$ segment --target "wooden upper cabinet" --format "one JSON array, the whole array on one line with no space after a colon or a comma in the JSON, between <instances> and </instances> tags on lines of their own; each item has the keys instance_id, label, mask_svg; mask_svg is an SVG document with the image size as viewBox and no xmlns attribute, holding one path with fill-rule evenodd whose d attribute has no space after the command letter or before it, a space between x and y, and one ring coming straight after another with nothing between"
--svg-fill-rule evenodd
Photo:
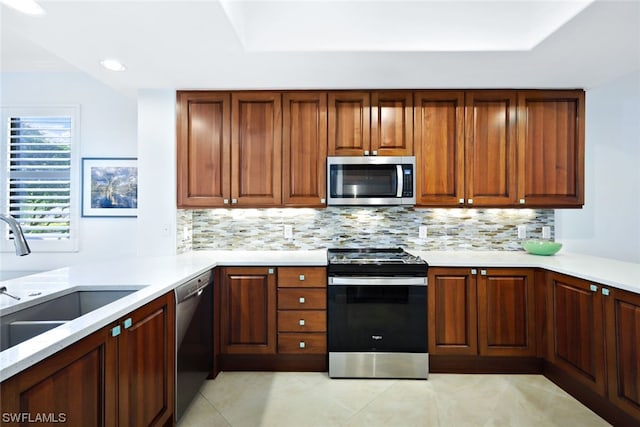
<instances>
[{"instance_id":1,"label":"wooden upper cabinet","mask_svg":"<svg viewBox=\"0 0 640 427\"><path fill-rule=\"evenodd\" d=\"M519 154L518 199L519 203L529 206L580 207L584 204L584 115L585 111L584 92L580 90L568 91L531 91L518 91L518 150Z\"/></svg>"},{"instance_id":2,"label":"wooden upper cabinet","mask_svg":"<svg viewBox=\"0 0 640 427\"><path fill-rule=\"evenodd\" d=\"M294 92L283 94L283 205L288 206L312 206L323 207L326 202L326 168L327 146L327 94L323 92Z\"/></svg>"},{"instance_id":3,"label":"wooden upper cabinet","mask_svg":"<svg viewBox=\"0 0 640 427\"><path fill-rule=\"evenodd\" d=\"M517 176L516 167L516 91L498 91L488 90L466 92L466 123L465 127L466 149L466 205L497 206L514 205L516 201L516 180Z\"/></svg>"},{"instance_id":4,"label":"wooden upper cabinet","mask_svg":"<svg viewBox=\"0 0 640 427\"><path fill-rule=\"evenodd\" d=\"M232 113L231 157L232 161L231 176L231 204L239 206L280 206L282 201L282 182L281 178L282 162L282 137L281 92L233 92L232 97Z\"/></svg>"},{"instance_id":5,"label":"wooden upper cabinet","mask_svg":"<svg viewBox=\"0 0 640 427\"><path fill-rule=\"evenodd\" d=\"M413 155L413 94L409 91L373 91L371 95L371 140L370 151L371 155L390 156L406 156Z\"/></svg>"},{"instance_id":6,"label":"wooden upper cabinet","mask_svg":"<svg viewBox=\"0 0 640 427\"><path fill-rule=\"evenodd\" d=\"M418 205L441 206L456 206L464 202L464 91L421 91L414 93L414 141L417 173L416 180L416 199Z\"/></svg>"},{"instance_id":7,"label":"wooden upper cabinet","mask_svg":"<svg viewBox=\"0 0 640 427\"><path fill-rule=\"evenodd\" d=\"M366 151L370 151L370 92L350 91L348 92L329 92L328 97L328 154L332 156L347 156L351 155L358 156L364 155Z\"/></svg>"},{"instance_id":8,"label":"wooden upper cabinet","mask_svg":"<svg viewBox=\"0 0 640 427\"><path fill-rule=\"evenodd\" d=\"M177 150L177 207L199 207L222 206L224 201L230 199L230 129L231 119L230 94L225 92L186 92L182 91L177 94L178 121Z\"/></svg>"}]
</instances>

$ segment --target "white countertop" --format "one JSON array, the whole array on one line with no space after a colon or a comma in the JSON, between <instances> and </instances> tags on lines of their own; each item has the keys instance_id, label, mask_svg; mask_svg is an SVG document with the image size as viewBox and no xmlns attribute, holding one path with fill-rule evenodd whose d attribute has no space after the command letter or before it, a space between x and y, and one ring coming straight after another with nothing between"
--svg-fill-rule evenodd
<instances>
[{"instance_id":1,"label":"white countertop","mask_svg":"<svg viewBox=\"0 0 640 427\"><path fill-rule=\"evenodd\" d=\"M569 275L601 284L614 287L636 293L640 293L640 264L592 256L560 252L552 256L541 256L533 255L520 251L408 251L423 258L432 267L442 266L447 267L528 267L541 268L555 272Z\"/></svg>"},{"instance_id":2,"label":"white countertop","mask_svg":"<svg viewBox=\"0 0 640 427\"><path fill-rule=\"evenodd\" d=\"M190 279L216 266L324 266L327 262L325 250L308 251L199 251L175 256L140 258L131 258L115 261L67 267L1 282L1 286L7 286L9 292L22 298L19 302L0 294L0 314L7 314L43 301L42 297L46 295L49 299L76 289L122 289L142 287L140 290L0 353L0 381L12 376L110 323L171 290ZM408 250L428 261L430 266L465 267L533 267L542 268L630 291L640 294L640 264L562 252L550 257L529 255L523 252L437 251L416 251ZM36 292L42 292L38 297L28 296Z\"/></svg>"}]
</instances>

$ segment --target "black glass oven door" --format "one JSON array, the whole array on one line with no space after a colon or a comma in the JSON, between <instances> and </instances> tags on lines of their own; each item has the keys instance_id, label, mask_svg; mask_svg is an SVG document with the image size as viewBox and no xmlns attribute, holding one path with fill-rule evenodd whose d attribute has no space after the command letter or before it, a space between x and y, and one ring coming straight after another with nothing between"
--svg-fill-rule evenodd
<instances>
[{"instance_id":1,"label":"black glass oven door","mask_svg":"<svg viewBox=\"0 0 640 427\"><path fill-rule=\"evenodd\" d=\"M333 352L427 352L427 286L399 285L335 285L328 287L328 351Z\"/></svg>"}]
</instances>

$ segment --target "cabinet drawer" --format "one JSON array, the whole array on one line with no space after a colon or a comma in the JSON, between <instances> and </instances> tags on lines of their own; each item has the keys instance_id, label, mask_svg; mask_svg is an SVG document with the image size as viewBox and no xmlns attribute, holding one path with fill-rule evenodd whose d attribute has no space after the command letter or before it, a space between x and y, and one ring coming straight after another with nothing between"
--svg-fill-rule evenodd
<instances>
[{"instance_id":1,"label":"cabinet drawer","mask_svg":"<svg viewBox=\"0 0 640 427\"><path fill-rule=\"evenodd\" d=\"M284 289L280 288L278 291L278 309L284 309L303 310L307 309L311 310L326 309L326 291L323 289L312 289L298 288Z\"/></svg>"},{"instance_id":2,"label":"cabinet drawer","mask_svg":"<svg viewBox=\"0 0 640 427\"><path fill-rule=\"evenodd\" d=\"M287 311L278 311L278 332L326 332L327 328L326 317L326 311L313 310L287 310Z\"/></svg>"},{"instance_id":3,"label":"cabinet drawer","mask_svg":"<svg viewBox=\"0 0 640 427\"><path fill-rule=\"evenodd\" d=\"M311 354L322 354L327 352L326 339L326 334L322 333L310 333L306 334L288 333L283 333L278 335L278 353Z\"/></svg>"},{"instance_id":4,"label":"cabinet drawer","mask_svg":"<svg viewBox=\"0 0 640 427\"><path fill-rule=\"evenodd\" d=\"M278 287L326 287L327 283L326 274L326 268L322 267L280 267L278 270Z\"/></svg>"}]
</instances>

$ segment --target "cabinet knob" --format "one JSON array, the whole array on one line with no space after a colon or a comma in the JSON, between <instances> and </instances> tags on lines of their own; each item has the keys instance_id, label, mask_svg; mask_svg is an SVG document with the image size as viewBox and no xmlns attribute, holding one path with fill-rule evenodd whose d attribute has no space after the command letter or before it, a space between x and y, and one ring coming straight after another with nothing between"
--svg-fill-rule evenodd
<instances>
[{"instance_id":1,"label":"cabinet knob","mask_svg":"<svg viewBox=\"0 0 640 427\"><path fill-rule=\"evenodd\" d=\"M112 337L116 337L116 336L120 335L121 331L121 327L119 326L120 325L116 326L111 329L111 333Z\"/></svg>"},{"instance_id":2,"label":"cabinet knob","mask_svg":"<svg viewBox=\"0 0 640 427\"><path fill-rule=\"evenodd\" d=\"M601 289L602 295L607 296L609 295L609 289L603 288Z\"/></svg>"},{"instance_id":3,"label":"cabinet knob","mask_svg":"<svg viewBox=\"0 0 640 427\"><path fill-rule=\"evenodd\" d=\"M301 274L300 276L299 274L299 279L300 281L304 281L305 279L305 275Z\"/></svg>"},{"instance_id":4,"label":"cabinet knob","mask_svg":"<svg viewBox=\"0 0 640 427\"><path fill-rule=\"evenodd\" d=\"M299 299L299 303L302 304L306 303L305 302L305 298L304 297L300 297Z\"/></svg>"},{"instance_id":5,"label":"cabinet knob","mask_svg":"<svg viewBox=\"0 0 640 427\"><path fill-rule=\"evenodd\" d=\"M474 199L470 198L468 200L467 198L467 202L469 205L473 204L473 200Z\"/></svg>"},{"instance_id":6,"label":"cabinet knob","mask_svg":"<svg viewBox=\"0 0 640 427\"><path fill-rule=\"evenodd\" d=\"M123 326L124 326L125 330L126 329L130 328L132 325L132 320L131 318L127 318L124 322Z\"/></svg>"},{"instance_id":7,"label":"cabinet knob","mask_svg":"<svg viewBox=\"0 0 640 427\"><path fill-rule=\"evenodd\" d=\"M471 269L471 273L472 275L476 275L477 273L477 269Z\"/></svg>"},{"instance_id":8,"label":"cabinet knob","mask_svg":"<svg viewBox=\"0 0 640 427\"><path fill-rule=\"evenodd\" d=\"M231 203L233 204L237 204L238 202L239 201L235 198L232 198Z\"/></svg>"},{"instance_id":9,"label":"cabinet knob","mask_svg":"<svg viewBox=\"0 0 640 427\"><path fill-rule=\"evenodd\" d=\"M459 204L464 204L464 198L460 198L459 200Z\"/></svg>"},{"instance_id":10,"label":"cabinet knob","mask_svg":"<svg viewBox=\"0 0 640 427\"><path fill-rule=\"evenodd\" d=\"M306 345L304 341L300 341L299 344L299 348L303 349L307 346Z\"/></svg>"},{"instance_id":11,"label":"cabinet knob","mask_svg":"<svg viewBox=\"0 0 640 427\"><path fill-rule=\"evenodd\" d=\"M373 150L372 153L373 156L377 156L378 154L377 150Z\"/></svg>"},{"instance_id":12,"label":"cabinet knob","mask_svg":"<svg viewBox=\"0 0 640 427\"><path fill-rule=\"evenodd\" d=\"M525 199L519 199L519 203L521 204L525 204L526 203Z\"/></svg>"},{"instance_id":13,"label":"cabinet knob","mask_svg":"<svg viewBox=\"0 0 640 427\"><path fill-rule=\"evenodd\" d=\"M595 284L591 284L590 287L590 291L595 292L597 292L598 288Z\"/></svg>"},{"instance_id":14,"label":"cabinet knob","mask_svg":"<svg viewBox=\"0 0 640 427\"><path fill-rule=\"evenodd\" d=\"M269 268L268 270L268 274L274 274L274 270L273 268Z\"/></svg>"},{"instance_id":15,"label":"cabinet knob","mask_svg":"<svg viewBox=\"0 0 640 427\"><path fill-rule=\"evenodd\" d=\"M223 204L229 204L229 199L225 199L227 198L223 199Z\"/></svg>"},{"instance_id":16,"label":"cabinet knob","mask_svg":"<svg viewBox=\"0 0 640 427\"><path fill-rule=\"evenodd\" d=\"M325 198L321 198L320 201L321 204L326 204L326 200Z\"/></svg>"},{"instance_id":17,"label":"cabinet knob","mask_svg":"<svg viewBox=\"0 0 640 427\"><path fill-rule=\"evenodd\" d=\"M305 325L305 321L304 319L300 319L299 322L299 326L303 326Z\"/></svg>"},{"instance_id":18,"label":"cabinet knob","mask_svg":"<svg viewBox=\"0 0 640 427\"><path fill-rule=\"evenodd\" d=\"M364 153L365 156L368 156L369 154L369 150L365 150Z\"/></svg>"},{"instance_id":19,"label":"cabinet knob","mask_svg":"<svg viewBox=\"0 0 640 427\"><path fill-rule=\"evenodd\" d=\"M485 270L480 270L480 274L483 276L486 276L487 275L487 271Z\"/></svg>"}]
</instances>

